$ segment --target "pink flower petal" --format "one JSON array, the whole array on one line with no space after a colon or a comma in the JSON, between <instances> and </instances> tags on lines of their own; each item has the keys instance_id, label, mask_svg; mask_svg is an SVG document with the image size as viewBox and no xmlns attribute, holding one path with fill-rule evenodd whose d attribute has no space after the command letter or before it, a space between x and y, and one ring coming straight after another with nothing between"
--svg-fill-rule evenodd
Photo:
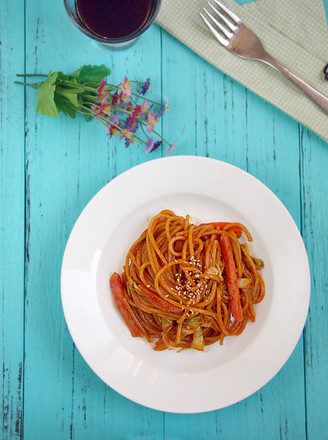
<instances>
[{"instance_id":1,"label":"pink flower petal","mask_svg":"<svg viewBox=\"0 0 328 440\"><path fill-rule=\"evenodd\" d=\"M164 105L164 113L166 113L169 109L168 101L168 97L166 97L166 101Z\"/></svg>"},{"instance_id":2,"label":"pink flower petal","mask_svg":"<svg viewBox=\"0 0 328 440\"><path fill-rule=\"evenodd\" d=\"M104 104L107 99L109 95L109 93L106 93L103 97L101 101L101 104Z\"/></svg>"},{"instance_id":3,"label":"pink flower petal","mask_svg":"<svg viewBox=\"0 0 328 440\"><path fill-rule=\"evenodd\" d=\"M101 83L98 89L98 99L99 101L102 92L106 84L106 81L104 80L102 81L101 82Z\"/></svg>"},{"instance_id":4,"label":"pink flower petal","mask_svg":"<svg viewBox=\"0 0 328 440\"><path fill-rule=\"evenodd\" d=\"M128 80L126 76L122 81L121 84L121 94L127 97L130 97L131 95L131 89L130 84L131 84Z\"/></svg>"}]
</instances>

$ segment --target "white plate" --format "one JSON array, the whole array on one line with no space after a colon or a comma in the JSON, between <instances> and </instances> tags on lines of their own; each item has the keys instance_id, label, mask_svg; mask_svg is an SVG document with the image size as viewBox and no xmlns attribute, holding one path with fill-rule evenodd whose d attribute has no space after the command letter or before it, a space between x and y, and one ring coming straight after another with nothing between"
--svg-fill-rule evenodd
<instances>
[{"instance_id":1,"label":"white plate","mask_svg":"<svg viewBox=\"0 0 328 440\"><path fill-rule=\"evenodd\" d=\"M264 185L249 174L231 165L212 159L190 156L176 156L144 163L121 174L99 191L86 207L77 221L69 238L63 259L61 282L63 308L69 330L78 349L88 364L103 381L122 395L138 403L157 410L180 413L194 413L219 409L244 399L266 384L281 368L293 351L302 331L308 310L310 291L310 277L307 257L301 236L292 218L277 197ZM257 322L248 324L242 336L225 338L223 347L217 343L207 347L204 353L193 350L154 352L146 341L140 338L132 338L114 304L109 285L109 277L115 271L121 273L125 256L130 246L145 228L150 217L166 207L180 214L191 214L193 218L203 221L236 221L246 224L255 239L250 246L252 254L263 259L265 263L262 273L266 286L266 297L256 308Z\"/></svg>"}]
</instances>

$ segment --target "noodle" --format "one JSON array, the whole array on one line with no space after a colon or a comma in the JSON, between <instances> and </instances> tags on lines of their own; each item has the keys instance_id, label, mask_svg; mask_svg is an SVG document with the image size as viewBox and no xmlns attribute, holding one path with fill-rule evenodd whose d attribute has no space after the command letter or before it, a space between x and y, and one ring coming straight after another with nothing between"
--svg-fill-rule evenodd
<instances>
[{"instance_id":1,"label":"noodle","mask_svg":"<svg viewBox=\"0 0 328 440\"><path fill-rule=\"evenodd\" d=\"M134 243L127 254L122 277L115 273L110 280L115 302L133 336L142 336L152 343L155 350L164 350L171 347L182 349L191 348L199 350L218 341L222 346L225 336L240 335L244 330L248 321L255 321L254 305L262 300L265 294L264 282L258 271L264 267L263 261L250 256L248 245L239 241L238 237L244 233L249 242L253 240L245 225L237 223L213 223L197 225L191 224L189 216L184 217L178 216L169 210L164 210L151 219L148 227Z\"/></svg>"}]
</instances>

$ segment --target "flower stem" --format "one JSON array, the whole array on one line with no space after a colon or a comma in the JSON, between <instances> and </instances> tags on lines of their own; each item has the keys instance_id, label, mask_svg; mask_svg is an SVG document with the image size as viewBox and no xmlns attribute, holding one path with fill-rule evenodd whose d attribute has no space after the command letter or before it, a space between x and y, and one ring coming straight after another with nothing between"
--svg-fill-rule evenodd
<instances>
[{"instance_id":1,"label":"flower stem","mask_svg":"<svg viewBox=\"0 0 328 440\"><path fill-rule=\"evenodd\" d=\"M131 114L134 112L126 110L120 107L114 106L112 107L113 111L117 111L118 113L121 112L129 115L133 115Z\"/></svg>"},{"instance_id":2,"label":"flower stem","mask_svg":"<svg viewBox=\"0 0 328 440\"><path fill-rule=\"evenodd\" d=\"M93 116L94 116L94 112L88 107L84 105L81 105L80 109L81 108L85 109L89 112L87 113L84 112L84 114L89 114ZM80 112L80 110L75 108L76 111Z\"/></svg>"},{"instance_id":3,"label":"flower stem","mask_svg":"<svg viewBox=\"0 0 328 440\"><path fill-rule=\"evenodd\" d=\"M99 102L98 101L97 97L93 95L89 95L85 94L84 93L83 98L93 100L95 101L92 101L92 104Z\"/></svg>"},{"instance_id":4,"label":"flower stem","mask_svg":"<svg viewBox=\"0 0 328 440\"><path fill-rule=\"evenodd\" d=\"M29 83L17 81L14 81L15 84L18 84L31 87L35 89L38 89L39 88L39 84L37 83Z\"/></svg>"},{"instance_id":5,"label":"flower stem","mask_svg":"<svg viewBox=\"0 0 328 440\"><path fill-rule=\"evenodd\" d=\"M79 84L75 84L68 81L63 81L58 84L60 86L66 86L70 88L76 88L81 89L81 87L83 88L83 92L80 93L84 93L84 91L89 91L95 93L97 96L97 89L92 87L88 87L84 85Z\"/></svg>"},{"instance_id":6,"label":"flower stem","mask_svg":"<svg viewBox=\"0 0 328 440\"><path fill-rule=\"evenodd\" d=\"M153 129L151 133L153 133L160 138L168 145L170 146L170 143L156 131L154 130ZM151 135L150 134L146 133L144 129L144 125L145 125L144 123L140 121L141 122L140 125L144 133L147 137Z\"/></svg>"},{"instance_id":7,"label":"flower stem","mask_svg":"<svg viewBox=\"0 0 328 440\"><path fill-rule=\"evenodd\" d=\"M166 144L170 146L171 144L162 136L157 132L154 130L153 129L153 133L157 135L155 136L157 136L163 140Z\"/></svg>"},{"instance_id":8,"label":"flower stem","mask_svg":"<svg viewBox=\"0 0 328 440\"><path fill-rule=\"evenodd\" d=\"M17 77L48 77L48 75L42 74L16 74Z\"/></svg>"},{"instance_id":9,"label":"flower stem","mask_svg":"<svg viewBox=\"0 0 328 440\"><path fill-rule=\"evenodd\" d=\"M164 105L155 101L149 99L139 95L135 93L131 92L131 96L132 95L145 100L152 103L152 104L156 105L161 106L163 107Z\"/></svg>"},{"instance_id":10,"label":"flower stem","mask_svg":"<svg viewBox=\"0 0 328 440\"><path fill-rule=\"evenodd\" d=\"M118 90L120 86L120 84L118 85L114 85L107 82L106 84L106 88L108 85L109 87L113 87L113 88Z\"/></svg>"}]
</instances>

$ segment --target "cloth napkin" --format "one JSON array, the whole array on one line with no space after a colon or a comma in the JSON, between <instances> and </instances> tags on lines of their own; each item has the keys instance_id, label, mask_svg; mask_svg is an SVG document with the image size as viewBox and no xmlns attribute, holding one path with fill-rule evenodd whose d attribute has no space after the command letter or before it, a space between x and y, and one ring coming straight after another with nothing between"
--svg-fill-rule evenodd
<instances>
[{"instance_id":1,"label":"cloth napkin","mask_svg":"<svg viewBox=\"0 0 328 440\"><path fill-rule=\"evenodd\" d=\"M156 22L167 31L220 70L239 82L301 123L306 126L328 142L328 115L278 72L258 61L243 59L231 53L220 45L207 28L198 14L207 4L207 0L162 0L161 9ZM266 50L283 65L328 97L328 81L324 80L323 70L328 61L328 37L327 24L324 6L321 0L258 0L241 6L232 0L223 0L224 4L237 14L258 36Z\"/></svg>"}]
</instances>

